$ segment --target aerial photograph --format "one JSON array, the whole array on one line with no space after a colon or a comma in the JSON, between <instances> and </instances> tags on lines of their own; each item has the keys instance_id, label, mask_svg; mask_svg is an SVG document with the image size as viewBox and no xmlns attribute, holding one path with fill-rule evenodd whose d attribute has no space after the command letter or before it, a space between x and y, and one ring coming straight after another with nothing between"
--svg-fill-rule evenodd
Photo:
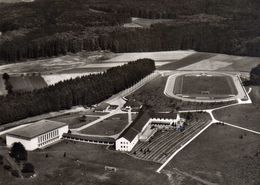
<instances>
[{"instance_id":1,"label":"aerial photograph","mask_svg":"<svg viewBox=\"0 0 260 185\"><path fill-rule=\"evenodd\" d=\"M260 185L260 0L0 0L0 185Z\"/></svg>"}]
</instances>

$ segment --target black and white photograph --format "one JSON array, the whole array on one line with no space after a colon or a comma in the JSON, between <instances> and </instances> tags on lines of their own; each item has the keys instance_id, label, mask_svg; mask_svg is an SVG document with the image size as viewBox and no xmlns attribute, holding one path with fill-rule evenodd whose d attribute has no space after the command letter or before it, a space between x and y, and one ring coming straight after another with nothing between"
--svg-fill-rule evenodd
<instances>
[{"instance_id":1,"label":"black and white photograph","mask_svg":"<svg viewBox=\"0 0 260 185\"><path fill-rule=\"evenodd\" d=\"M0 0L0 185L260 185L260 0Z\"/></svg>"}]
</instances>

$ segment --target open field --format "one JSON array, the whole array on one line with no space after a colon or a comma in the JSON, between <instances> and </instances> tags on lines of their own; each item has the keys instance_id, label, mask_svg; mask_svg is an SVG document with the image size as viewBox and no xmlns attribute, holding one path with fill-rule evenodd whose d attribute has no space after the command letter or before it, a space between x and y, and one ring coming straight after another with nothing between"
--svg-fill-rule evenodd
<instances>
[{"instance_id":1,"label":"open field","mask_svg":"<svg viewBox=\"0 0 260 185\"><path fill-rule=\"evenodd\" d=\"M1 74L0 76L0 96L3 95L7 94L7 93L4 80L3 81Z\"/></svg>"},{"instance_id":2,"label":"open field","mask_svg":"<svg viewBox=\"0 0 260 185\"><path fill-rule=\"evenodd\" d=\"M192 64L196 63L204 59L206 59L214 56L216 55L211 53L207 53L197 52L199 53L194 53L190 55L188 55L182 58L175 62L173 62L158 68L160 70L176 70L182 67L191 65Z\"/></svg>"},{"instance_id":3,"label":"open field","mask_svg":"<svg viewBox=\"0 0 260 185\"><path fill-rule=\"evenodd\" d=\"M257 131L260 131L260 121L259 123L260 117L260 113L259 115L260 109L260 86L251 86L252 90L249 95L253 103L249 105L238 105L214 111L213 110L213 115L214 115L216 119L229 123L243 127Z\"/></svg>"},{"instance_id":4,"label":"open field","mask_svg":"<svg viewBox=\"0 0 260 185\"><path fill-rule=\"evenodd\" d=\"M59 82L66 81L64 80L74 79L78 77L81 77L96 73L97 72L93 72L91 73L76 73L60 74L56 74L46 75L42 75L43 78L48 85L53 85Z\"/></svg>"},{"instance_id":5,"label":"open field","mask_svg":"<svg viewBox=\"0 0 260 185\"><path fill-rule=\"evenodd\" d=\"M169 185L166 175L156 173L155 171L158 166L156 163L137 160L125 154L117 152L110 151L105 148L105 146L95 145L83 143L76 143L63 141L63 142L45 149L29 153L29 160L35 167L37 175L34 179L19 179L11 177L1 166L0 169L0 178L2 184L15 185L55 185L59 184L68 185L96 185L100 184L105 185L112 185L116 182L123 185L159 185L157 184L165 185ZM118 168L116 172L111 172L104 170L105 166L110 166ZM64 151L67 154L65 158L63 157ZM48 159L44 156L48 154Z\"/></svg>"},{"instance_id":6,"label":"open field","mask_svg":"<svg viewBox=\"0 0 260 185\"><path fill-rule=\"evenodd\" d=\"M191 64L178 69L179 70L208 70L213 71L211 70L222 71L238 71L247 72L251 71L252 68L259 64L260 64L260 58L252 57L245 57L229 55L221 54L216 54L211 57L202 59L196 63Z\"/></svg>"},{"instance_id":7,"label":"open field","mask_svg":"<svg viewBox=\"0 0 260 185\"><path fill-rule=\"evenodd\" d=\"M186 50L180 51L182 50L177 50L175 51L171 51L153 52L146 52L128 53L122 53L116 54L116 56L105 61L106 62L124 62L133 61L144 58L149 58L159 62L160 61L174 61L179 60L195 53L195 51L190 50L184 51Z\"/></svg>"},{"instance_id":8,"label":"open field","mask_svg":"<svg viewBox=\"0 0 260 185\"><path fill-rule=\"evenodd\" d=\"M104 135L109 136L114 135L119 133L127 126L128 122L128 114L119 114L112 116L96 124L85 129L81 131L81 133L93 135ZM133 120L136 116L136 114L132 114L132 118Z\"/></svg>"},{"instance_id":9,"label":"open field","mask_svg":"<svg viewBox=\"0 0 260 185\"><path fill-rule=\"evenodd\" d=\"M68 124L70 129L80 128L78 127L80 127L96 120L100 117L96 116L85 116L83 119L82 116L85 115L84 112L81 112L77 113L72 113L56 117L52 118L49 119L55 121L63 122Z\"/></svg>"},{"instance_id":10,"label":"open field","mask_svg":"<svg viewBox=\"0 0 260 185\"><path fill-rule=\"evenodd\" d=\"M259 143L260 135L256 135L242 130L227 126L217 125L215 124L210 127L173 158L170 162L164 169L164 173L182 176L183 182L180 182L179 185L188 185L200 184L239 185L255 185L260 183L260 152L259 154L260 141ZM185 180L186 178L194 180L190 182Z\"/></svg>"},{"instance_id":11,"label":"open field","mask_svg":"<svg viewBox=\"0 0 260 185\"><path fill-rule=\"evenodd\" d=\"M114 56L114 54L109 52L103 51L96 51L92 52L82 52L75 54L70 54L63 56L44 59L35 60L31 60L19 63L3 65L0 66L0 73L39 73L43 74L62 73L62 71L66 70L86 68L89 64L102 62L103 60L108 59Z\"/></svg>"},{"instance_id":12,"label":"open field","mask_svg":"<svg viewBox=\"0 0 260 185\"><path fill-rule=\"evenodd\" d=\"M13 91L18 91L16 92L23 91L32 91L36 89L40 89L46 87L47 87L47 85L44 79L40 76L11 76L9 80L13 88Z\"/></svg>"},{"instance_id":13,"label":"open field","mask_svg":"<svg viewBox=\"0 0 260 185\"><path fill-rule=\"evenodd\" d=\"M193 74L188 74L186 75L182 75L177 77L175 80L174 90L173 90L175 94L179 94L186 95L194 97L207 96L212 97L224 95L227 96L232 95L236 95L237 91L232 78L228 76L196 76L196 74L192 75Z\"/></svg>"},{"instance_id":14,"label":"open field","mask_svg":"<svg viewBox=\"0 0 260 185\"><path fill-rule=\"evenodd\" d=\"M260 131L260 108L255 106L256 105L249 104L251 105L238 105L222 109L214 111L213 113L216 119L222 121L239 126L257 131Z\"/></svg>"}]
</instances>

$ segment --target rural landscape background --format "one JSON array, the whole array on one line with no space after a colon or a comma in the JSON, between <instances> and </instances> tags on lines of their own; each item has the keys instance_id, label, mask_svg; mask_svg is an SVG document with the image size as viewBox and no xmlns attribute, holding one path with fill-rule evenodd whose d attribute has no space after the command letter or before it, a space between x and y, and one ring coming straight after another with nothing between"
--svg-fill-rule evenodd
<instances>
[{"instance_id":1,"label":"rural landscape background","mask_svg":"<svg viewBox=\"0 0 260 185\"><path fill-rule=\"evenodd\" d=\"M254 0L27 0L0 0L0 185L120 185L260 185L260 0ZM14 147L8 149L6 137L10 132L35 124L42 120L61 122L68 125L69 130L60 141L48 147L26 152L26 159L20 160L11 155ZM152 135L145 141L138 141L132 151L124 152L115 149L115 143L131 126L142 125L152 118L163 115L165 120L178 113L185 123L180 129L175 125L151 125ZM110 144L99 144L104 141Z\"/></svg>"}]
</instances>

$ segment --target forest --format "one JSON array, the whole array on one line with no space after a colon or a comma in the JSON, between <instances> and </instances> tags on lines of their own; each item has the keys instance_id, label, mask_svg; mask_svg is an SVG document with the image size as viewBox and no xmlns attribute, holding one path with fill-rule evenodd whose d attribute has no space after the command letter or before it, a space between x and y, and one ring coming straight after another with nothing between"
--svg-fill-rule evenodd
<instances>
[{"instance_id":1,"label":"forest","mask_svg":"<svg viewBox=\"0 0 260 185\"><path fill-rule=\"evenodd\" d=\"M45 113L71 108L73 106L79 105L90 106L99 103L113 95L133 85L155 70L155 64L153 60L149 59L142 59L120 66L108 69L106 72L82 77L61 82L43 89L32 91L34 92L18 93L13 93L6 96L0 96L0 125L32 116L39 115Z\"/></svg>"},{"instance_id":2,"label":"forest","mask_svg":"<svg viewBox=\"0 0 260 185\"><path fill-rule=\"evenodd\" d=\"M49 0L36 0L35 2L10 4L0 3L0 36L0 64L11 63L32 59L63 55L67 53L76 53L83 50L89 51L98 50L109 50L115 52L148 51L153 51L183 49L240 55L256 56L260 56L260 12L258 8L260 4L259 0L164 0L160 1L156 0ZM125 28L122 24L131 22L131 17L136 17L154 19L172 19L172 22L154 24L149 28Z\"/></svg>"}]
</instances>

